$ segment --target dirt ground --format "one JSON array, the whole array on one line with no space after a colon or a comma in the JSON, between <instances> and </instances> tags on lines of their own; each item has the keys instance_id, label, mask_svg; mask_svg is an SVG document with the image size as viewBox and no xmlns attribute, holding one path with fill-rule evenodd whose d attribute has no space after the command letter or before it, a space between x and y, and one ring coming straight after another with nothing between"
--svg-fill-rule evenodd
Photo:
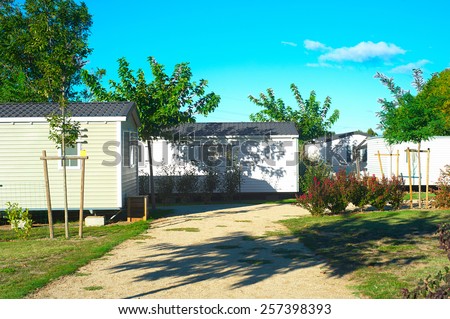
<instances>
[{"instance_id":1,"label":"dirt ground","mask_svg":"<svg viewBox=\"0 0 450 319\"><path fill-rule=\"evenodd\" d=\"M268 232L278 232L286 229L276 221L284 219L310 214L301 208L287 204L259 204L261 205L197 206L174 207L175 213L171 216L155 221L147 232L138 238L124 242L104 257L94 261L79 270L76 274L60 278L28 297L43 299L52 298L78 299L97 298L119 299L126 298L186 299L219 299L274 298L279 299L296 298L355 298L348 286L351 282L346 277L332 277L324 261L307 249L293 237L267 236Z\"/></svg>"}]
</instances>

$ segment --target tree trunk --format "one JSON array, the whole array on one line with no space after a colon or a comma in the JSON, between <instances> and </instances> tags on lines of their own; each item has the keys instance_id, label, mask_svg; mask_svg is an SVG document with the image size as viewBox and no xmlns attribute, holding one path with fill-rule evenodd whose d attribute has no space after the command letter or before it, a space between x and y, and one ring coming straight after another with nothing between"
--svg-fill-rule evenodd
<instances>
[{"instance_id":1,"label":"tree trunk","mask_svg":"<svg viewBox=\"0 0 450 319\"><path fill-rule=\"evenodd\" d=\"M149 159L149 163L150 177L149 175L150 183L151 203L153 211L155 208L156 210L155 190L154 183L153 166L152 149L152 142L149 140L147 140L148 151Z\"/></svg>"},{"instance_id":2,"label":"tree trunk","mask_svg":"<svg viewBox=\"0 0 450 319\"><path fill-rule=\"evenodd\" d=\"M422 207L421 190L421 153L420 146L421 148L421 144L419 141L418 146L418 176L419 174L418 182L419 192L418 190L419 200L419 209L423 208Z\"/></svg>"},{"instance_id":3,"label":"tree trunk","mask_svg":"<svg viewBox=\"0 0 450 319\"><path fill-rule=\"evenodd\" d=\"M65 238L68 239L70 238L69 226L68 215L67 182L67 172L65 156L66 156L65 141L65 115L66 117L65 110L65 106L63 102L61 106L61 107L63 122L62 130L61 135L62 133L61 146L62 163L63 167L63 181L64 203L64 209L65 231Z\"/></svg>"}]
</instances>

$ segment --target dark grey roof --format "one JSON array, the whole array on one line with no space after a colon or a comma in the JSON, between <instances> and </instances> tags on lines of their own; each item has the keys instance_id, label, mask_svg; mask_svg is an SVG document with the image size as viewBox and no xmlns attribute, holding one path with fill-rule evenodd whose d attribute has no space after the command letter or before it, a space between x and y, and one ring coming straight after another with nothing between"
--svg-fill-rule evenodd
<instances>
[{"instance_id":1,"label":"dark grey roof","mask_svg":"<svg viewBox=\"0 0 450 319\"><path fill-rule=\"evenodd\" d=\"M192 123L180 125L171 131L175 134L179 133L182 136L204 136L202 137L211 136L261 136L284 135L291 135L298 136L298 132L293 122L210 122L208 123Z\"/></svg>"},{"instance_id":2,"label":"dark grey roof","mask_svg":"<svg viewBox=\"0 0 450 319\"><path fill-rule=\"evenodd\" d=\"M332 140L344 139L354 135L360 135L364 136L369 137L369 134L365 133L361 131L351 131L353 132L348 132L344 133L336 134L335 133L330 135L321 137L314 139L314 142L323 142L327 141Z\"/></svg>"},{"instance_id":3,"label":"dark grey roof","mask_svg":"<svg viewBox=\"0 0 450 319\"><path fill-rule=\"evenodd\" d=\"M118 117L127 116L134 105L134 102L98 102L80 103L76 102L74 103L69 103L67 109L70 113L72 117ZM9 103L5 104L0 104L0 118L16 118L31 117L29 118L38 117L45 117L53 113L60 113L59 105L55 103Z\"/></svg>"}]
</instances>

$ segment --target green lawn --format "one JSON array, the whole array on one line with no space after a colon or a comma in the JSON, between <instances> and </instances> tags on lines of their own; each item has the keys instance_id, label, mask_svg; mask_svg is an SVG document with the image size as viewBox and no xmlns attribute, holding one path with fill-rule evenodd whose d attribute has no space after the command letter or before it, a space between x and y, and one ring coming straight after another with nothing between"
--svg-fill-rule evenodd
<instances>
[{"instance_id":1,"label":"green lawn","mask_svg":"<svg viewBox=\"0 0 450 319\"><path fill-rule=\"evenodd\" d=\"M428 274L434 274L450 264L445 252L438 248L438 239L435 233L440 222L450 222L450 210L432 211L406 211L358 213L345 216L305 217L282 221L299 240L326 260L333 276L351 275L354 280L354 288L360 297L379 298L401 298L401 288L413 288L421 278L426 278Z\"/></svg>"},{"instance_id":2,"label":"green lawn","mask_svg":"<svg viewBox=\"0 0 450 319\"><path fill-rule=\"evenodd\" d=\"M49 240L48 227L34 227L29 238L25 240L17 239L15 233L8 229L0 229L0 299L13 298L21 298L38 288L61 276L73 273L79 268L94 259L102 257L113 248L125 240L138 236L148 229L149 222L142 221L134 223L120 223L99 227L84 227L84 239L78 239L78 224L71 225L71 239L65 240L63 225L59 224L55 228L55 239ZM158 212L159 216L166 215L168 211Z\"/></svg>"},{"instance_id":3,"label":"green lawn","mask_svg":"<svg viewBox=\"0 0 450 319\"><path fill-rule=\"evenodd\" d=\"M406 192L403 198L405 201L409 201L410 199L410 195L409 191L407 192ZM419 197L419 193L417 192L413 192L413 200L417 200ZM423 192L421 192L421 197L424 201L426 199L426 195L425 191ZM433 199L436 195L430 191L429 194L429 199Z\"/></svg>"}]
</instances>

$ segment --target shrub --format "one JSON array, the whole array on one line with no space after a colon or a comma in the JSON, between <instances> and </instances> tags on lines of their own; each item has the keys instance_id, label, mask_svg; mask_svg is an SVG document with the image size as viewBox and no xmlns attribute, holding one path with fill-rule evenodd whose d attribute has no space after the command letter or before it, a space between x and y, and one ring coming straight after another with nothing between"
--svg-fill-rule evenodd
<instances>
[{"instance_id":1,"label":"shrub","mask_svg":"<svg viewBox=\"0 0 450 319\"><path fill-rule=\"evenodd\" d=\"M227 167L225 172L223 175L222 186L223 184L222 190L225 194L227 200L232 200L235 194L239 192L240 191L241 181L241 171L238 165L234 164L233 166L229 167Z\"/></svg>"},{"instance_id":2,"label":"shrub","mask_svg":"<svg viewBox=\"0 0 450 319\"><path fill-rule=\"evenodd\" d=\"M394 210L396 210L400 208L403 202L403 198L405 193L404 188L404 181L403 179L398 177L392 176L392 177L388 182L388 194L389 196L388 201L391 205Z\"/></svg>"},{"instance_id":3,"label":"shrub","mask_svg":"<svg viewBox=\"0 0 450 319\"><path fill-rule=\"evenodd\" d=\"M140 169L140 173L144 174L142 175L140 175L139 178L139 194L141 195L145 195L150 194L150 177L148 173L141 170Z\"/></svg>"},{"instance_id":4,"label":"shrub","mask_svg":"<svg viewBox=\"0 0 450 319\"><path fill-rule=\"evenodd\" d=\"M407 289L402 290L403 297L409 299L419 299L423 298L430 299L448 299L450 296L450 267L445 267L443 271L439 271L435 276L430 275L425 279L420 281L415 289L411 291Z\"/></svg>"},{"instance_id":5,"label":"shrub","mask_svg":"<svg viewBox=\"0 0 450 319\"><path fill-rule=\"evenodd\" d=\"M338 214L344 212L349 202L347 198L347 189L349 184L345 170L339 170L334 177L325 179L324 182L325 187L328 188L326 199L327 208L334 214Z\"/></svg>"},{"instance_id":6,"label":"shrub","mask_svg":"<svg viewBox=\"0 0 450 319\"><path fill-rule=\"evenodd\" d=\"M191 167L189 168L184 169L183 174L180 175L178 180L176 184L176 188L181 197L182 201L184 202L188 201L191 196L190 194L197 192L198 188L198 175L195 168Z\"/></svg>"},{"instance_id":7,"label":"shrub","mask_svg":"<svg viewBox=\"0 0 450 319\"><path fill-rule=\"evenodd\" d=\"M162 171L163 175L159 176L157 182L156 187L156 191L161 198L162 202L169 201L172 195L175 188L175 170L174 166L170 165L162 167Z\"/></svg>"},{"instance_id":8,"label":"shrub","mask_svg":"<svg viewBox=\"0 0 450 319\"><path fill-rule=\"evenodd\" d=\"M296 196L297 201L297 205L306 209L314 215L323 215L327 209L333 214L344 213L346 208L350 202L362 209L366 204L370 204L379 210L384 210L387 203L391 204L393 209L398 209L403 201L403 197L404 193L403 188L403 180L395 177L391 179L383 178L379 181L375 176L369 177L366 176L359 180L354 174L347 175L345 171L341 170L334 177L327 177L322 180L316 177L313 177L309 187L302 196Z\"/></svg>"},{"instance_id":9,"label":"shrub","mask_svg":"<svg viewBox=\"0 0 450 319\"><path fill-rule=\"evenodd\" d=\"M25 238L29 236L30 231L32 227L32 220L30 215L28 209L23 210L18 203L7 202L5 211L7 219L11 226L11 227L16 233L19 238Z\"/></svg>"},{"instance_id":10,"label":"shrub","mask_svg":"<svg viewBox=\"0 0 450 319\"><path fill-rule=\"evenodd\" d=\"M328 186L317 178L313 177L312 183L310 185L306 193L300 196L296 195L297 205L307 210L314 216L321 216L325 213L327 206L326 202L327 194L329 190Z\"/></svg>"},{"instance_id":11,"label":"shrub","mask_svg":"<svg viewBox=\"0 0 450 319\"><path fill-rule=\"evenodd\" d=\"M379 180L374 176L367 178L368 192L368 200L369 204L373 206L377 209L383 211L388 203L390 198L389 191L388 182L388 178L384 177Z\"/></svg>"},{"instance_id":12,"label":"shrub","mask_svg":"<svg viewBox=\"0 0 450 319\"><path fill-rule=\"evenodd\" d=\"M420 280L417 287L411 291L407 289L403 289L402 292L404 298L413 299L423 298L432 299L446 299L450 298L450 268L445 266L444 270L438 272L436 275L432 276L430 275L425 279ZM448 257L450 261L450 224L443 223L445 224L440 225L438 232L440 244L440 248L444 249L447 253Z\"/></svg>"},{"instance_id":13,"label":"shrub","mask_svg":"<svg viewBox=\"0 0 450 319\"><path fill-rule=\"evenodd\" d=\"M316 177L313 177L309 187L306 192L306 193L300 196L296 196L297 201L297 205L306 209L314 216L319 216L324 215L327 209L332 213L335 214L344 212L348 204L348 201L346 197L346 189L348 182L346 176L345 171L339 171L334 178L327 177L322 180Z\"/></svg>"},{"instance_id":14,"label":"shrub","mask_svg":"<svg viewBox=\"0 0 450 319\"><path fill-rule=\"evenodd\" d=\"M435 197L435 206L438 208L449 208L450 206L450 165L446 165L443 171L442 169L437 184L437 189L435 192L436 196Z\"/></svg>"},{"instance_id":15,"label":"shrub","mask_svg":"<svg viewBox=\"0 0 450 319\"><path fill-rule=\"evenodd\" d=\"M444 249L447 253L447 255L450 261L450 224L445 223L441 225L440 226L438 231L440 246L440 248Z\"/></svg>"},{"instance_id":16,"label":"shrub","mask_svg":"<svg viewBox=\"0 0 450 319\"><path fill-rule=\"evenodd\" d=\"M348 177L348 185L346 193L347 198L349 202L350 202L357 207L361 209L368 204L368 193L367 178L366 176L361 179L355 176L355 174L350 174Z\"/></svg>"},{"instance_id":17,"label":"shrub","mask_svg":"<svg viewBox=\"0 0 450 319\"><path fill-rule=\"evenodd\" d=\"M311 162L309 163L303 162L303 164L306 168L304 174L300 178L299 184L301 189L302 193L307 193L309 189L313 184L314 178L318 181L323 182L327 178L329 178L332 174L332 168L327 163L323 161L317 162Z\"/></svg>"},{"instance_id":18,"label":"shrub","mask_svg":"<svg viewBox=\"0 0 450 319\"><path fill-rule=\"evenodd\" d=\"M205 174L201 180L200 181L200 188L203 194L203 197L204 201L209 202L211 201L212 195L217 189L219 185L219 174L217 170L213 167L206 167L204 170Z\"/></svg>"}]
</instances>

